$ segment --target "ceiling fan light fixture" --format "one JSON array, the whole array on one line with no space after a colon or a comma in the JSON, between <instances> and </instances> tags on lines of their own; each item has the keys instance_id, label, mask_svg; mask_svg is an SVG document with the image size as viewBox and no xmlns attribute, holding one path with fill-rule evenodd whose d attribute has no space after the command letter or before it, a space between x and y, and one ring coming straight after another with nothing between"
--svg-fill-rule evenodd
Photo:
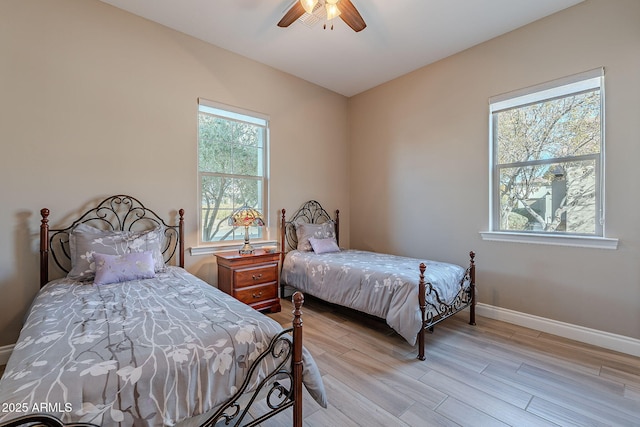
<instances>
[{"instance_id":1,"label":"ceiling fan light fixture","mask_svg":"<svg viewBox=\"0 0 640 427\"><path fill-rule=\"evenodd\" d=\"M315 7L318 2L318 0L300 0L300 3L304 9L308 14L313 14L313 11Z\"/></svg>"},{"instance_id":2,"label":"ceiling fan light fixture","mask_svg":"<svg viewBox=\"0 0 640 427\"><path fill-rule=\"evenodd\" d=\"M324 26L326 28L327 21L331 21L338 16L355 32L359 32L366 28L366 24L359 12L350 0L293 0L293 2L282 18L277 24L280 27L288 27L293 23L297 21L309 27L322 20L326 20ZM333 28L333 23L330 27Z\"/></svg>"},{"instance_id":3,"label":"ceiling fan light fixture","mask_svg":"<svg viewBox=\"0 0 640 427\"><path fill-rule=\"evenodd\" d=\"M331 20L339 16L341 12L340 11L337 6L336 3L331 3L327 0L326 5L325 3L326 10L326 14L327 20Z\"/></svg>"}]
</instances>

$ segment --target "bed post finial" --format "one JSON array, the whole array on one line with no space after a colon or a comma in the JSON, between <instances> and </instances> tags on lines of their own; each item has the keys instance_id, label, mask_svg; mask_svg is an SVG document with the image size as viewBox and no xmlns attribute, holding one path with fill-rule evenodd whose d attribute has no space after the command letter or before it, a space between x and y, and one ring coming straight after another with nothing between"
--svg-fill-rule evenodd
<instances>
[{"instance_id":1,"label":"bed post finial","mask_svg":"<svg viewBox=\"0 0 640 427\"><path fill-rule=\"evenodd\" d=\"M470 283L469 290L471 299L470 312L470 318L469 325L476 325L475 316L475 311L477 299L476 297L475 280L475 255L476 255L474 251L470 251L469 254L470 258L469 277Z\"/></svg>"},{"instance_id":2,"label":"bed post finial","mask_svg":"<svg viewBox=\"0 0 640 427\"><path fill-rule=\"evenodd\" d=\"M419 267L420 271L419 282L419 289L418 293L419 301L419 306L421 314L421 327L418 333L418 360L425 360L425 334L426 312L426 289L425 278L424 274L426 270L426 263L421 263Z\"/></svg>"},{"instance_id":3,"label":"bed post finial","mask_svg":"<svg viewBox=\"0 0 640 427\"><path fill-rule=\"evenodd\" d=\"M301 308L305 299L301 292L297 291L292 295L292 301L294 305L293 316L293 347L294 345L292 362L293 382L293 397L294 401L293 412L293 423L294 427L301 427L303 415L302 406L302 374L303 370L302 353L302 315Z\"/></svg>"},{"instance_id":4,"label":"bed post finial","mask_svg":"<svg viewBox=\"0 0 640 427\"><path fill-rule=\"evenodd\" d=\"M297 291L292 295L292 301L294 305L294 310L293 312L294 316L294 320L298 320L300 323L300 325L302 325L301 314L302 316L301 308L304 302L304 296L301 292Z\"/></svg>"},{"instance_id":5,"label":"bed post finial","mask_svg":"<svg viewBox=\"0 0 640 427\"><path fill-rule=\"evenodd\" d=\"M43 208L40 212L42 217L41 221L40 232L40 287L43 287L48 281L48 264L49 242L49 234L48 217L50 213L49 209Z\"/></svg>"}]
</instances>

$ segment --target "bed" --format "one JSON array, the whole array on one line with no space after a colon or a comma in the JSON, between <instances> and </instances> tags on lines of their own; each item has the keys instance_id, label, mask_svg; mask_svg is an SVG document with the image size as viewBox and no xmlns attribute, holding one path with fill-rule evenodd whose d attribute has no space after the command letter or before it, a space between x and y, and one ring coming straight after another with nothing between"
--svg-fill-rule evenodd
<instances>
[{"instance_id":1,"label":"bed","mask_svg":"<svg viewBox=\"0 0 640 427\"><path fill-rule=\"evenodd\" d=\"M284 295L284 286L288 286L331 303L357 310L383 319L411 345L418 344L418 359L425 360L425 332L432 332L435 325L469 307L470 318L469 323L475 326L475 252L470 252L470 262L467 268L448 263L356 250L347 250L339 247L339 210L333 219L317 201L312 200L307 202L287 220L286 210L282 208L280 245L282 249L281 294Z\"/></svg>"},{"instance_id":2,"label":"bed","mask_svg":"<svg viewBox=\"0 0 640 427\"><path fill-rule=\"evenodd\" d=\"M301 293L295 293L292 328L284 329L275 321L204 282L184 269L184 211L179 209L168 223L132 196L116 195L102 201L82 214L66 228L49 229L49 209L41 210L40 244L41 288L31 307L0 383L0 425L10 425L38 421L45 425L160 426L258 425L264 420L293 407L293 426L302 426L302 384L320 405L326 407L326 398L321 377L313 359L302 345ZM67 276L49 281L49 267L59 270Z\"/></svg>"}]
</instances>

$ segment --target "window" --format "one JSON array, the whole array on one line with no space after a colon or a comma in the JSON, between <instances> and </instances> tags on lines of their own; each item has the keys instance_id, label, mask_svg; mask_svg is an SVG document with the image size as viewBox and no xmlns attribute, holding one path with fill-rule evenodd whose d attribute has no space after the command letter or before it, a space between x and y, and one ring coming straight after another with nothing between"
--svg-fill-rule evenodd
<instances>
[{"instance_id":1,"label":"window","mask_svg":"<svg viewBox=\"0 0 640 427\"><path fill-rule=\"evenodd\" d=\"M603 137L604 122L603 69L597 69L520 91L492 98L490 104L491 174L491 226L493 231L537 234L602 237L604 225L603 194L604 190L604 152Z\"/></svg>"},{"instance_id":2,"label":"window","mask_svg":"<svg viewBox=\"0 0 640 427\"><path fill-rule=\"evenodd\" d=\"M259 114L199 99L198 128L198 166L199 198L201 205L199 211L200 221L200 243L206 244L212 242L244 240L244 231L228 225L229 216L237 209L244 206L250 206L260 211L266 218L267 194L266 166L268 134L268 117ZM249 227L251 239L261 238L263 234L263 227Z\"/></svg>"}]
</instances>

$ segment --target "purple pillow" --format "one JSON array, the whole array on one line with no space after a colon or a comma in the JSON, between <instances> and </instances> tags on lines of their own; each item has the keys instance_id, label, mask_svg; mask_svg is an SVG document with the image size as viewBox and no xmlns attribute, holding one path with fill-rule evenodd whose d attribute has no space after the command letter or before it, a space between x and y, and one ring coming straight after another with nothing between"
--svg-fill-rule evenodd
<instances>
[{"instance_id":1,"label":"purple pillow","mask_svg":"<svg viewBox=\"0 0 640 427\"><path fill-rule=\"evenodd\" d=\"M340 250L335 239L336 238L324 238L320 239L312 237L309 238L309 242L314 252L317 254L336 252L339 252Z\"/></svg>"},{"instance_id":2,"label":"purple pillow","mask_svg":"<svg viewBox=\"0 0 640 427\"><path fill-rule=\"evenodd\" d=\"M132 280L152 278L155 276L154 263L152 252L146 251L144 252L129 253L122 255L114 255L94 253L93 257L95 264L95 275L94 284L101 285Z\"/></svg>"}]
</instances>

